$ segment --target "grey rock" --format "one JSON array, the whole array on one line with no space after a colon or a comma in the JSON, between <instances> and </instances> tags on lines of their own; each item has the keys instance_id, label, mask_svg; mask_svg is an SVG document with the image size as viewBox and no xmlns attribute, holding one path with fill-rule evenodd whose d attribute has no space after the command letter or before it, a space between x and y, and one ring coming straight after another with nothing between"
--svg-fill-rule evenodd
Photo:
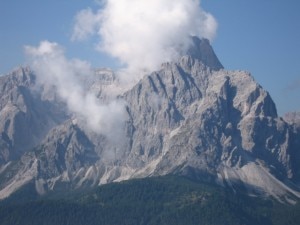
<instances>
[{"instance_id":1,"label":"grey rock","mask_svg":"<svg viewBox=\"0 0 300 225\"><path fill-rule=\"evenodd\" d=\"M209 42L209 40L205 39L200 39L197 37L193 36L192 38L191 36L192 42L192 43L190 47L187 52L187 55L189 55L193 58L203 62L204 64L214 70L219 70L224 68L215 54Z\"/></svg>"},{"instance_id":2,"label":"grey rock","mask_svg":"<svg viewBox=\"0 0 300 225\"><path fill-rule=\"evenodd\" d=\"M34 124L35 129L39 129L39 135L30 130L30 138L35 137L25 150L19 150L17 143L23 143L21 138L10 133L10 126L4 127L10 117L1 115L2 132L1 149L2 164L0 176L6 177L1 183L0 198L6 197L31 180L35 182L38 193L42 194L52 190L92 186L134 178L170 174L181 174L197 179L230 187L235 191L242 187L253 194L272 195L280 201L292 202L300 197L299 189L300 179L300 129L293 123L278 117L276 107L269 94L254 79L249 73L242 71L225 71L217 58L207 40L193 37L194 46L176 62L164 63L160 70L144 76L135 86L117 96L126 102L127 118L113 138L88 131L76 115L68 116L62 121L60 116L55 117L54 112L45 107L45 99L54 108L60 104L59 100L45 88L40 89L40 98L32 98L33 85L29 82L27 86L18 84L3 87L2 96L6 96L17 87L25 88L26 92L19 91L12 99L18 107L7 109L8 114L16 116L17 112L31 112L32 119L25 123L18 122L18 126L27 129ZM87 91L95 93L103 103L111 101L111 90L119 85L112 71L105 69L95 71L95 76L83 81ZM21 152L18 163L12 165L9 155L12 149ZM9 101L1 98L3 108L7 107ZM12 80L13 75L9 75L5 80ZM45 127L40 127L40 122L44 121Z\"/></svg>"},{"instance_id":3,"label":"grey rock","mask_svg":"<svg viewBox=\"0 0 300 225\"><path fill-rule=\"evenodd\" d=\"M284 120L290 124L295 124L296 126L300 126L300 112L288 112L290 113L286 113L283 117Z\"/></svg>"},{"instance_id":4,"label":"grey rock","mask_svg":"<svg viewBox=\"0 0 300 225\"><path fill-rule=\"evenodd\" d=\"M35 88L35 77L29 68L21 68L11 73L0 78L0 126L1 138L0 142L2 147L0 151L0 165L9 161L19 158L22 154L36 146L41 141L51 128L57 125L66 119L65 112L59 103L47 100L43 100Z\"/></svg>"}]
</instances>

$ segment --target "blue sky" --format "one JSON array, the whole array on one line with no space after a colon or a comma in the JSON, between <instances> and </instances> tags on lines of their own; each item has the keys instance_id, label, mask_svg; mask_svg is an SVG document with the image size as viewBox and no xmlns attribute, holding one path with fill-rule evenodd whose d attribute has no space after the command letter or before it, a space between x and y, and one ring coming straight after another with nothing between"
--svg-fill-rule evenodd
<instances>
[{"instance_id":1,"label":"blue sky","mask_svg":"<svg viewBox=\"0 0 300 225\"><path fill-rule=\"evenodd\" d=\"M250 71L255 78L271 95L277 106L279 114L291 111L300 111L300 8L300 0L254 0L250 1L240 0L202 0L202 7L207 11L213 14L219 25L217 34L212 44L220 60L226 69L236 69ZM65 47L68 57L74 57L89 61L95 67L112 67L116 64L109 57L94 50L95 44L92 40L85 42L70 42L74 17L78 11L88 7L96 8L97 5L94 0L43 0L28 0L24 1L10 0L0 0L0 74L4 74L10 71L15 67L25 63L23 45L38 45L40 41L45 40L56 42Z\"/></svg>"}]
</instances>

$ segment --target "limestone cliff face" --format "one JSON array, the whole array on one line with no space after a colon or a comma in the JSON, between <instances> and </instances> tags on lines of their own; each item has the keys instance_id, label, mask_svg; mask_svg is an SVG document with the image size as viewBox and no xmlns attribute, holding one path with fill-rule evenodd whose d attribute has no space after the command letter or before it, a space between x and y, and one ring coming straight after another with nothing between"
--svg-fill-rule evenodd
<instances>
[{"instance_id":1,"label":"limestone cliff face","mask_svg":"<svg viewBox=\"0 0 300 225\"><path fill-rule=\"evenodd\" d=\"M300 196L297 190L299 184L300 136L299 127L278 117L275 105L268 93L257 83L249 73L242 71L225 71L208 42L194 37L194 47L177 61L162 64L161 69L143 77L136 85L120 94L118 98L126 102L126 117L120 128L113 138L91 132L74 115L62 117L61 110L55 111L59 102L44 89L41 94L34 84L34 76L23 81L4 86L19 71L1 79L1 147L2 166L0 176L6 178L1 180L0 189L0 197L6 197L28 182L35 182L36 191L41 194L51 190L89 186L139 177L154 176L173 173L180 174L230 187L236 191L242 186L251 193L271 195L281 200L288 200ZM119 85L111 70L97 70L94 78L84 81L88 90L96 93L100 101L107 102L110 98L108 90ZM15 156L20 161L11 163L10 155L14 152L21 152ZM15 96L7 93L15 93L14 89L23 89L27 91L16 91ZM16 119L19 112L25 119ZM19 136L14 133L20 132Z\"/></svg>"},{"instance_id":2,"label":"limestone cliff face","mask_svg":"<svg viewBox=\"0 0 300 225\"><path fill-rule=\"evenodd\" d=\"M44 99L42 97L35 86L35 77L29 68L21 68L9 74L0 78L0 130L1 134L0 141L1 145L0 154L0 165L13 159L14 160L18 158L25 152L31 149L41 142L42 138L47 134L50 129L65 120L66 117L64 113L61 109L58 103Z\"/></svg>"}]
</instances>

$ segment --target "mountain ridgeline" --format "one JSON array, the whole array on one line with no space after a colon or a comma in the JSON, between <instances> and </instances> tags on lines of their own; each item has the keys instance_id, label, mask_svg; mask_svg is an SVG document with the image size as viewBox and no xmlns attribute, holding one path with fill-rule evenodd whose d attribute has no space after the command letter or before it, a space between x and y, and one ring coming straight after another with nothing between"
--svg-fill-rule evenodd
<instances>
[{"instance_id":1,"label":"mountain ridgeline","mask_svg":"<svg viewBox=\"0 0 300 225\"><path fill-rule=\"evenodd\" d=\"M271 196L281 202L296 203L300 197L300 129L299 122L278 117L275 105L270 96L254 79L247 71L228 71L224 69L207 40L193 37L193 44L186 54L176 61L163 63L160 70L148 74L132 87L116 96L126 103L126 115L118 128L108 136L90 131L76 114L67 111L67 107L56 93L54 88L36 83L36 74L29 68L20 68L5 76L0 77L0 198L4 199L28 186L38 195L69 190L80 190L108 183L136 178L152 177L173 174L185 176L193 180L215 184L234 191L259 196ZM97 69L92 77L87 78L83 81L87 92L93 92L98 96L99 104L106 104L110 98L110 90L121 85L109 69Z\"/></svg>"}]
</instances>

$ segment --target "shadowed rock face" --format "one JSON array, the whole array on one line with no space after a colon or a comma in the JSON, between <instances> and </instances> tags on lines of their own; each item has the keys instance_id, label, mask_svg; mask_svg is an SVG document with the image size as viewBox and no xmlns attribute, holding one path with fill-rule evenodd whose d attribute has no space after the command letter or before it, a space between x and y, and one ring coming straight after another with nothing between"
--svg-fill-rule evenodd
<instances>
[{"instance_id":1,"label":"shadowed rock face","mask_svg":"<svg viewBox=\"0 0 300 225\"><path fill-rule=\"evenodd\" d=\"M257 83L249 73L241 71L225 71L217 58L207 40L193 37L193 46L186 55L175 62L164 63L160 70L147 75L134 86L117 97L126 101L127 119L113 138L91 132L73 115L68 117L56 96L44 88L36 88L33 75L27 70L21 69L1 79L1 122L0 127L2 132L0 162L2 166L1 171L0 197L4 198L28 182L35 181L36 191L41 194L51 190L99 185L104 183L139 177L162 175L173 173L182 174L197 179L218 183L236 190L242 187L249 192L257 194L271 195L283 201L288 201L300 195L296 190L300 179L299 175L300 145L299 127L278 117L275 105L268 93ZM87 90L96 93L100 101L108 102L107 90L119 84L110 70L97 70L94 76L85 81ZM13 157L20 161L9 163Z\"/></svg>"}]
</instances>

